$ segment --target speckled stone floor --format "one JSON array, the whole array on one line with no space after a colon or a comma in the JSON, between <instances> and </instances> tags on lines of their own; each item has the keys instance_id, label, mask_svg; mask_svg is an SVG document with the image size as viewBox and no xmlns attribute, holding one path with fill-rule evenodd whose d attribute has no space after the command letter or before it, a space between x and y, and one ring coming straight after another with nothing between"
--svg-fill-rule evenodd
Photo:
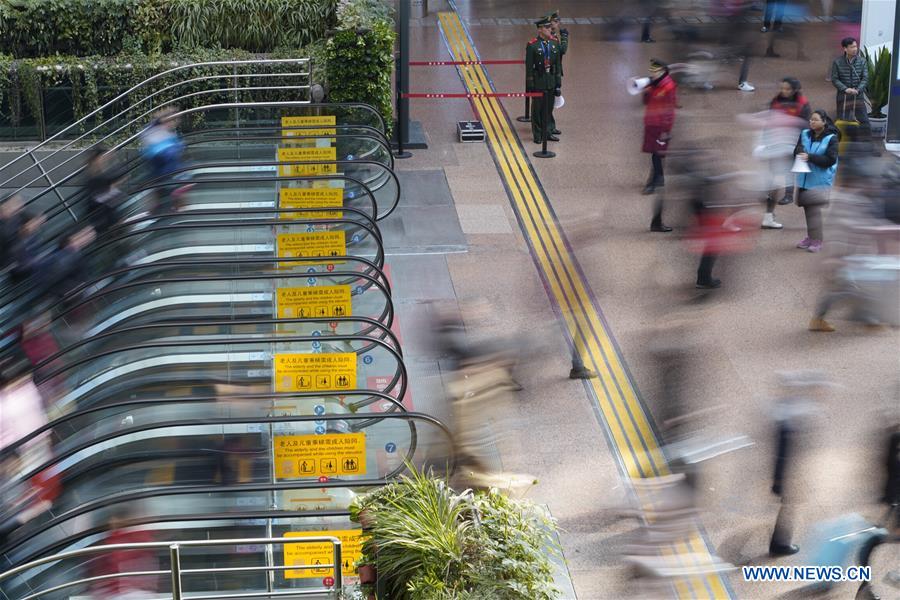
<instances>
[{"instance_id":1,"label":"speckled stone floor","mask_svg":"<svg viewBox=\"0 0 900 600\"><path fill-rule=\"evenodd\" d=\"M555 160L530 159L616 338L643 398L654 413L666 399L650 349L677 321L690 323L681 334L692 364L686 396L692 408L718 407L702 419L707 431L743 433L756 440L755 446L711 461L702 476L702 523L711 546L726 560L746 564L769 564L764 552L778 507L770 493L773 451L770 417L776 370L821 369L837 384L822 401L797 483L800 503L795 538L803 548L814 523L852 510L874 519L882 513L876 502L882 474L879 430L886 412L900 412L897 328L868 334L836 315L837 333L815 334L805 330L824 280L819 257L793 248L805 234L802 211L794 206L778 207L784 230L760 232L750 253L722 259L715 269L724 287L704 303L691 303L696 260L680 237L688 220L672 209L667 213L677 232L666 235L648 233L652 200L639 193L648 171L648 156L640 153L642 106L624 90L627 77L644 73L649 56L679 60L668 29L656 27L657 44L639 44L637 25L580 24L573 24L563 89L567 104L556 116L563 140L553 146ZM430 147L397 164L400 170L444 169L469 251L445 255L456 300L461 304L470 336L515 338L521 357L516 376L525 387L496 419L502 435L496 444L505 470L533 473L540 480L529 497L548 506L562 526L561 540L579 600L643 597L628 582L618 558L622 536L632 525L615 518L615 508L625 502L626 492L616 460L582 383L568 380L569 351L486 144L458 144L454 124L473 117L467 100L412 100L412 117L423 123ZM726 65L712 93L682 91L673 144L705 139L718 149L721 161L736 170L751 169L753 136L736 123L736 114L763 110L784 75L799 77L813 106L833 110L834 90L825 78L848 23L818 21L801 26L807 60L796 60L794 43L779 41L782 58L762 58L766 37L759 33L749 75L758 91L746 94L735 89L739 64ZM565 16L589 18L615 14L615 3L566 0L560 2L460 0L458 10L466 19L529 18L556 7ZM471 26L471 36L483 59L518 59L535 28L511 23ZM448 59L447 51L433 16L411 28L413 59ZM464 90L453 67L413 70L411 90L458 92ZM796 584L746 584L737 573L727 577L735 598L793 597ZM492 66L487 69L498 91L520 91L522 86L521 66ZM522 99L503 100L510 117L522 115ZM533 151L527 124L514 123L527 151ZM489 310L465 311L475 300L486 300ZM851 586L839 586L832 597L853 597ZM803 554L779 563L808 564L811 558ZM431 1L432 11L447 7Z\"/></svg>"}]
</instances>

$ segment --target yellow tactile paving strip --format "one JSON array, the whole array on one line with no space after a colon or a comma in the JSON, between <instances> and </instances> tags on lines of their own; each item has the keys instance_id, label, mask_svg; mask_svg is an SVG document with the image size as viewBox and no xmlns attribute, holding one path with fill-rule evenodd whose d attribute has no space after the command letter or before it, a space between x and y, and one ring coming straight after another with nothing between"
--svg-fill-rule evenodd
<instances>
[{"instance_id":1,"label":"yellow tactile paving strip","mask_svg":"<svg viewBox=\"0 0 900 600\"><path fill-rule=\"evenodd\" d=\"M506 114L497 98L475 97L473 103L485 128L489 144L533 256L573 340L577 340L584 363L598 372L599 377L589 381L625 472L631 478L651 477L669 474L667 463L660 450L655 433L625 369L621 357L562 232L550 205ZM441 12L439 21L453 59L459 61L478 61L477 53L456 12ZM717 576L680 581L676 585L677 596L683 598L731 598L723 581ZM468 92L475 94L493 92L486 70L480 64L457 67ZM674 548L674 552L700 554L706 552L706 545L697 533L687 544Z\"/></svg>"}]
</instances>

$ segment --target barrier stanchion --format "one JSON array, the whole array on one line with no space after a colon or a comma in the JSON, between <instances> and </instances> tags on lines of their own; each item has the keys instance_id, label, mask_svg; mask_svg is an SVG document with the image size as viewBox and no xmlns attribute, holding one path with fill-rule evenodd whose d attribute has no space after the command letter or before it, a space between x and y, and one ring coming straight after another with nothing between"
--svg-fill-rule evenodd
<instances>
[{"instance_id":1,"label":"barrier stanchion","mask_svg":"<svg viewBox=\"0 0 900 600\"><path fill-rule=\"evenodd\" d=\"M526 96L525 99L525 108L524 115L517 117L517 121L522 122L531 122L530 109L530 97Z\"/></svg>"},{"instance_id":2,"label":"barrier stanchion","mask_svg":"<svg viewBox=\"0 0 900 600\"><path fill-rule=\"evenodd\" d=\"M532 154L534 156L540 158L552 158L557 155L553 152L548 150L547 145L549 133L550 107L550 103L553 102L552 90L545 90L543 94L543 102L542 111L543 115L542 132L542 149Z\"/></svg>"}]
</instances>

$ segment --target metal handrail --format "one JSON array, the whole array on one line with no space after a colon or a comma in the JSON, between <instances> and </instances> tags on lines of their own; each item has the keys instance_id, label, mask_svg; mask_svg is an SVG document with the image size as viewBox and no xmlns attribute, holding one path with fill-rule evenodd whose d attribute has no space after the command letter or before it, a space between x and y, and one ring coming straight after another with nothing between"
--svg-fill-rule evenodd
<instances>
[{"instance_id":1,"label":"metal handrail","mask_svg":"<svg viewBox=\"0 0 900 600\"><path fill-rule=\"evenodd\" d=\"M251 400L263 400L291 398L325 398L341 396L359 396L374 397L394 404L398 400L385 393L373 390L357 390L339 392L280 392L199 396L164 397L158 398L132 399L79 409L65 414L54 419L6 446L0 450L0 459L13 454L16 450L42 434L50 431L65 423L90 414L113 409L149 405L205 403ZM356 409L352 403L348 406L354 413ZM402 411L406 410L401 403Z\"/></svg>"},{"instance_id":2,"label":"metal handrail","mask_svg":"<svg viewBox=\"0 0 900 600\"><path fill-rule=\"evenodd\" d=\"M24 158L33 156L34 152L38 150L119 101L127 98L130 94L151 82L178 71L199 67L299 63L308 64L312 61L308 58L300 59L271 59L214 61L186 64L158 73L135 85L106 103L24 153L0 167L0 172ZM107 124L158 93L186 83L191 83L211 78L220 78L225 77L232 79L239 74L233 73L220 76L208 76L180 81L146 97L100 124L90 131L78 137L39 161L32 159L37 164L54 156L101 127ZM30 166L12 177L0 183L1 188L30 168ZM298 73L297 75L311 76L311 68L305 73ZM294 74L272 74L280 76L289 76ZM80 155L83 151L75 155ZM269 74L260 74L264 76Z\"/></svg>"},{"instance_id":3,"label":"metal handrail","mask_svg":"<svg viewBox=\"0 0 900 600\"><path fill-rule=\"evenodd\" d=\"M195 107L174 113L173 118L202 111L235 108L281 107L283 108L300 107L364 107L376 114L383 125L383 118L370 106L362 103L332 104L316 104L305 101L279 101L275 102L238 102L207 105ZM87 167L83 165L68 175L56 182L52 182L50 186L26 202L26 206L50 191L55 192L61 186L80 174ZM107 154L114 152L140 137L140 131L120 142L108 150ZM96 142L100 143L139 120L140 116ZM7 195L4 200L24 189L29 185L43 178L39 177ZM58 165L54 169L84 153L85 149ZM144 116L154 111L148 111Z\"/></svg>"},{"instance_id":4,"label":"metal handrail","mask_svg":"<svg viewBox=\"0 0 900 600\"><path fill-rule=\"evenodd\" d=\"M220 540L192 540L180 542L150 542L101 545L61 553L31 561L0 574L0 581L4 580L39 566L67 559L122 550L169 549L170 568L156 571L129 572L75 580L28 596L21 600L30 600L65 588L101 580L121 577L169 574L172 579L172 600L182 600L182 576L186 574L204 574L221 572L252 571L271 572L284 569L273 566L230 568L192 569L182 570L180 566L180 548L191 548L217 546L278 545L328 542L332 545L332 565L305 565L289 566L290 570L332 568L335 574L333 585L319 589L282 592L250 593L221 595L191 596L192 599L243 598L332 593L338 597L343 588L342 541L334 536L310 536L286 538L244 538Z\"/></svg>"}]
</instances>

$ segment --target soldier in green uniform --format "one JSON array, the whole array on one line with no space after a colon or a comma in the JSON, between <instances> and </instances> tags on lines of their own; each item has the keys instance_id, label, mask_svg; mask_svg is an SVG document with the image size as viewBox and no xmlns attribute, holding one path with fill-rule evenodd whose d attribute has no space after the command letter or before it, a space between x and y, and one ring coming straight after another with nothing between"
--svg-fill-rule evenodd
<instances>
[{"instance_id":1,"label":"soldier in green uniform","mask_svg":"<svg viewBox=\"0 0 900 600\"><path fill-rule=\"evenodd\" d=\"M569 41L569 33L567 29L561 28L561 24L558 10L547 15L551 22L551 31L552 37L556 40L560 47L560 76L564 77L564 70L562 64L562 58L567 52ZM553 107L551 107L550 116L550 121L549 132L555 135L560 135L561 131L557 129L555 119L553 115Z\"/></svg>"},{"instance_id":2,"label":"soldier in green uniform","mask_svg":"<svg viewBox=\"0 0 900 600\"><path fill-rule=\"evenodd\" d=\"M526 90L530 92L550 92L552 103L552 95L561 96L561 55L560 46L552 37L550 20L545 17L536 22L538 36L530 41L526 47L525 65L526 69ZM544 97L532 98L531 122L533 139L535 143L542 143L542 130L544 115ZM548 131L548 140L553 141L560 139Z\"/></svg>"}]
</instances>

